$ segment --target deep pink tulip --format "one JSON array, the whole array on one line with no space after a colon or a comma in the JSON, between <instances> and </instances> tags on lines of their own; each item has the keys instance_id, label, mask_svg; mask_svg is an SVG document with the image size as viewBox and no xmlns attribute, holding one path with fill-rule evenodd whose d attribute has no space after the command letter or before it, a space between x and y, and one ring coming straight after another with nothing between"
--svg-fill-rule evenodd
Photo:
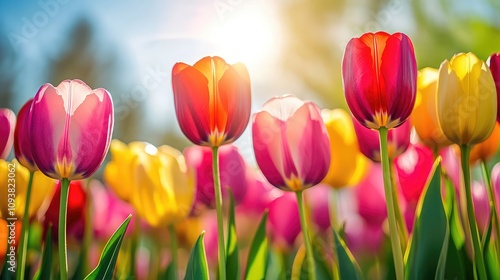
<instances>
[{"instance_id":1,"label":"deep pink tulip","mask_svg":"<svg viewBox=\"0 0 500 280\"><path fill-rule=\"evenodd\" d=\"M488 58L487 63L489 66L495 82L497 94L497 108L500 108L500 52L498 52L493 54ZM500 122L500 109L498 110L497 111L497 122Z\"/></svg>"},{"instance_id":2,"label":"deep pink tulip","mask_svg":"<svg viewBox=\"0 0 500 280\"><path fill-rule=\"evenodd\" d=\"M259 217L263 214L273 200L282 195L282 191L272 186L260 173L255 171L250 168L247 168L247 191L245 196L243 200L239 206L238 205L238 210L246 214L254 214Z\"/></svg>"},{"instance_id":3,"label":"deep pink tulip","mask_svg":"<svg viewBox=\"0 0 500 280\"><path fill-rule=\"evenodd\" d=\"M433 166L434 160L433 153L428 147L418 144L415 145L411 144L405 153L404 153L395 159L394 163L400 188L403 196L408 203L417 204L420 197L424 189Z\"/></svg>"},{"instance_id":4,"label":"deep pink tulip","mask_svg":"<svg viewBox=\"0 0 500 280\"><path fill-rule=\"evenodd\" d=\"M496 199L497 209L499 217L500 215L500 163L497 163L493 168L491 174L491 178L494 195Z\"/></svg>"},{"instance_id":5,"label":"deep pink tulip","mask_svg":"<svg viewBox=\"0 0 500 280\"><path fill-rule=\"evenodd\" d=\"M130 235L135 227L135 212L133 207L129 204L119 199L116 195L97 180L92 180L89 184L89 192L91 196L92 206L92 217L94 236L104 240L108 240L114 232L123 222L127 218L129 214L132 214L132 218L125 234Z\"/></svg>"},{"instance_id":6,"label":"deep pink tulip","mask_svg":"<svg viewBox=\"0 0 500 280\"><path fill-rule=\"evenodd\" d=\"M380 127L393 128L402 124L410 115L413 109L416 97L417 66L413 46L409 37L402 33L390 34L383 32L365 33L361 37L351 39L347 45L344 55L342 67L343 82L345 95L348 106L355 117L363 126L374 129L379 129Z\"/></svg>"},{"instance_id":7,"label":"deep pink tulip","mask_svg":"<svg viewBox=\"0 0 500 280\"><path fill-rule=\"evenodd\" d=\"M330 198L330 192L338 190L332 189L329 185L325 184L320 184L308 191L305 196L305 199L310 211L311 217L312 222L317 226L317 229L323 232L327 231L330 226L331 222L329 213L330 213L329 207L338 207L338 205L330 205L329 196Z\"/></svg>"},{"instance_id":8,"label":"deep pink tulip","mask_svg":"<svg viewBox=\"0 0 500 280\"><path fill-rule=\"evenodd\" d=\"M86 178L92 175L101 164L109 148L113 126L113 104L110 94L104 89L100 88L93 90L80 80L65 80L55 87L50 84L43 85L35 95L31 109L30 126L30 142L33 159L39 169L46 175L55 179L63 179L76 180Z\"/></svg>"},{"instance_id":9,"label":"deep pink tulip","mask_svg":"<svg viewBox=\"0 0 500 280\"><path fill-rule=\"evenodd\" d=\"M249 121L251 105L250 81L247 69L241 62L233 65L227 64L221 57L204 57L192 66L182 63L175 63L172 72L172 81L177 118L181 129L188 139L197 145L209 146L213 147L230 143L239 138L245 129Z\"/></svg>"},{"instance_id":10,"label":"deep pink tulip","mask_svg":"<svg viewBox=\"0 0 500 280\"><path fill-rule=\"evenodd\" d=\"M0 108L0 159L7 159L10 152L13 144L13 140L14 130L16 123L16 117L14 113L10 109Z\"/></svg>"},{"instance_id":11,"label":"deep pink tulip","mask_svg":"<svg viewBox=\"0 0 500 280\"><path fill-rule=\"evenodd\" d=\"M298 206L295 194L291 193L283 193L283 195L272 201L269 206L268 223L267 230L273 244L278 248L287 250L292 247L298 235L300 234L301 230Z\"/></svg>"},{"instance_id":12,"label":"deep pink tulip","mask_svg":"<svg viewBox=\"0 0 500 280\"><path fill-rule=\"evenodd\" d=\"M362 217L358 216L352 216L345 222L345 231L347 244L349 249L356 255L378 255L381 249L384 242L385 236L383 229L380 225L371 225L365 221Z\"/></svg>"},{"instance_id":13,"label":"deep pink tulip","mask_svg":"<svg viewBox=\"0 0 500 280\"><path fill-rule=\"evenodd\" d=\"M461 175L461 169L460 158L458 157L454 146L448 146L450 147L443 148L440 153L442 157L442 165L446 174L453 184L457 192L460 189Z\"/></svg>"},{"instance_id":14,"label":"deep pink tulip","mask_svg":"<svg viewBox=\"0 0 500 280\"><path fill-rule=\"evenodd\" d=\"M30 123L30 112L32 104L33 99L29 99L22 107L19 112L14 134L14 150L16 159L25 167L32 172L38 170L32 156L30 141L30 135L29 131Z\"/></svg>"},{"instance_id":15,"label":"deep pink tulip","mask_svg":"<svg viewBox=\"0 0 500 280\"><path fill-rule=\"evenodd\" d=\"M358 214L370 225L377 226L381 226L384 221L387 217L387 211L385 201L385 195L383 185L383 178L382 167L377 164L372 164L368 174L365 178L354 190L357 198Z\"/></svg>"},{"instance_id":16,"label":"deep pink tulip","mask_svg":"<svg viewBox=\"0 0 500 280\"><path fill-rule=\"evenodd\" d=\"M192 146L183 150L187 165L191 167L196 173L196 195L193 209L195 214L205 206L211 208L215 208L215 198L213 182L212 157L212 151L210 147L196 146ZM219 148L219 161L220 179L223 196L227 195L227 188L229 187L233 193L236 203L240 203L243 199L247 190L246 169L246 165L237 147L233 145L224 145Z\"/></svg>"},{"instance_id":17,"label":"deep pink tulip","mask_svg":"<svg viewBox=\"0 0 500 280\"><path fill-rule=\"evenodd\" d=\"M278 188L289 191L300 191L318 184L327 174L330 162L330 146L329 137L319 109L313 102L305 102L293 96L288 95L273 98L265 103L261 111L253 115L252 133L254 150L257 162L263 174L271 184Z\"/></svg>"},{"instance_id":18,"label":"deep pink tulip","mask_svg":"<svg viewBox=\"0 0 500 280\"><path fill-rule=\"evenodd\" d=\"M474 205L474 212L478 227L481 234L485 232L488 224L490 211L489 201L485 185L482 182L474 181L471 186L473 203Z\"/></svg>"},{"instance_id":19,"label":"deep pink tulip","mask_svg":"<svg viewBox=\"0 0 500 280\"><path fill-rule=\"evenodd\" d=\"M375 162L381 162L380 153L380 146L379 133L376 131L365 127L353 117L353 122L360 150L365 156ZM407 121L400 126L394 129L389 130L388 135L388 146L389 158L393 159L405 152L410 143L411 125L409 121Z\"/></svg>"}]
</instances>

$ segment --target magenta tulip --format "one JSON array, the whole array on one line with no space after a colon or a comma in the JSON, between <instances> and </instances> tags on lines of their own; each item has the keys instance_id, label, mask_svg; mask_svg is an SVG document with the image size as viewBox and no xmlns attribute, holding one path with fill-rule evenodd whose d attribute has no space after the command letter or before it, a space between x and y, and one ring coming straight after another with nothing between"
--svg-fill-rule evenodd
<instances>
[{"instance_id":1,"label":"magenta tulip","mask_svg":"<svg viewBox=\"0 0 500 280\"><path fill-rule=\"evenodd\" d=\"M14 130L16 123L16 117L14 113L10 109L0 108L0 159L7 159L10 152L13 144L13 140Z\"/></svg>"},{"instance_id":2,"label":"magenta tulip","mask_svg":"<svg viewBox=\"0 0 500 280\"><path fill-rule=\"evenodd\" d=\"M420 197L424 189L433 166L434 160L433 154L431 150L425 146L417 144L415 145L410 145L406 152L396 158L394 164L398 180L403 196L408 203L417 204Z\"/></svg>"},{"instance_id":3,"label":"magenta tulip","mask_svg":"<svg viewBox=\"0 0 500 280\"><path fill-rule=\"evenodd\" d=\"M64 178L71 180L83 179L92 175L102 163L109 147L113 126L113 103L110 95L106 90L101 88L93 90L80 80L65 80L55 87L50 84L43 85L35 95L31 109L30 126L30 144L34 162L45 175L60 180Z\"/></svg>"},{"instance_id":4,"label":"magenta tulip","mask_svg":"<svg viewBox=\"0 0 500 280\"><path fill-rule=\"evenodd\" d=\"M330 202L329 200L330 192L335 191L329 185L325 184L320 184L308 191L305 200L310 209L312 222L314 223L319 231L325 232L329 229L331 224L329 206ZM338 207L338 205L330 205L330 207Z\"/></svg>"},{"instance_id":5,"label":"magenta tulip","mask_svg":"<svg viewBox=\"0 0 500 280\"><path fill-rule=\"evenodd\" d=\"M196 195L193 209L195 214L203 207L215 208L215 200L214 185L212 165L212 151L210 147L196 146L192 146L183 150L187 165L196 171ZM220 177L223 196L227 193L227 188L231 189L235 198L235 202L239 204L243 199L247 191L246 180L246 165L238 149L232 145L224 145L219 148L219 159Z\"/></svg>"},{"instance_id":6,"label":"magenta tulip","mask_svg":"<svg viewBox=\"0 0 500 280\"><path fill-rule=\"evenodd\" d=\"M491 178L494 196L496 200L496 202L498 214L500 217L500 208L497 206L500 205L500 163L496 163L492 170L491 177Z\"/></svg>"},{"instance_id":7,"label":"magenta tulip","mask_svg":"<svg viewBox=\"0 0 500 280\"><path fill-rule=\"evenodd\" d=\"M365 156L375 162L381 162L380 151L380 142L379 133L376 131L365 127L353 117L353 122L360 150ZM411 125L409 121L407 121L400 126L394 129L388 130L388 146L389 158L393 159L405 152L410 143Z\"/></svg>"},{"instance_id":8,"label":"magenta tulip","mask_svg":"<svg viewBox=\"0 0 500 280\"><path fill-rule=\"evenodd\" d=\"M471 186L473 203L474 203L474 212L477 223L478 228L480 233L482 234L486 231L489 220L490 211L490 207L487 192L485 185L482 182L474 181Z\"/></svg>"},{"instance_id":9,"label":"magenta tulip","mask_svg":"<svg viewBox=\"0 0 500 280\"><path fill-rule=\"evenodd\" d=\"M497 94L497 108L500 108L500 52L499 52L492 54L488 59L487 63L489 66L495 82ZM497 122L500 122L500 109L498 109L497 112Z\"/></svg>"},{"instance_id":10,"label":"magenta tulip","mask_svg":"<svg viewBox=\"0 0 500 280\"><path fill-rule=\"evenodd\" d=\"M381 127L392 128L399 126L409 117L413 109L416 97L417 66L413 46L409 37L402 33L390 34L383 32L365 33L361 37L351 39L346 47L343 60L342 70L344 90L347 103L355 118L364 126L368 128L377 129Z\"/></svg>"},{"instance_id":11,"label":"magenta tulip","mask_svg":"<svg viewBox=\"0 0 500 280\"><path fill-rule=\"evenodd\" d=\"M300 233L301 229L298 206L294 193L286 193L272 201L269 206L268 225L268 234L270 235L272 243L278 248L284 250L292 248L295 240Z\"/></svg>"},{"instance_id":12,"label":"magenta tulip","mask_svg":"<svg viewBox=\"0 0 500 280\"><path fill-rule=\"evenodd\" d=\"M29 131L30 125L30 113L33 99L29 99L21 108L18 114L18 118L14 134L14 150L16 159L25 167L32 172L38 170L32 156L30 141L30 135Z\"/></svg>"},{"instance_id":13,"label":"magenta tulip","mask_svg":"<svg viewBox=\"0 0 500 280\"><path fill-rule=\"evenodd\" d=\"M282 195L282 192L271 185L267 181L259 172L257 172L250 168L247 168L247 191L243 200L238 208L242 212L246 214L254 214L259 217L262 215L272 201L279 196Z\"/></svg>"},{"instance_id":14,"label":"magenta tulip","mask_svg":"<svg viewBox=\"0 0 500 280\"><path fill-rule=\"evenodd\" d=\"M358 209L358 213L368 225L381 227L384 221L387 217L386 201L384 193L384 188L382 183L382 169L380 165L376 164L372 164L368 174L362 182L354 189L356 196Z\"/></svg>"},{"instance_id":15,"label":"magenta tulip","mask_svg":"<svg viewBox=\"0 0 500 280\"><path fill-rule=\"evenodd\" d=\"M290 95L273 98L265 103L261 111L253 115L252 133L254 150L257 162L261 170L269 182L276 187L289 191L300 191L318 184L327 174L330 162L330 148L329 137L319 109L313 102L305 102Z\"/></svg>"}]
</instances>

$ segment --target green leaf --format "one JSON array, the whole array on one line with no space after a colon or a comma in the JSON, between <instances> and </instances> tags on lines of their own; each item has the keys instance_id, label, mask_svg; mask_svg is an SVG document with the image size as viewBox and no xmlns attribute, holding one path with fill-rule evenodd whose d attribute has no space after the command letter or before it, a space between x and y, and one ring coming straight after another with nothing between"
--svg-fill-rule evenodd
<instances>
[{"instance_id":1,"label":"green leaf","mask_svg":"<svg viewBox=\"0 0 500 280\"><path fill-rule=\"evenodd\" d=\"M235 208L234 197L230 189L228 189L230 194L230 205L229 210L228 229L227 233L226 256L226 275L227 279L240 279L239 264L239 258L238 254L239 254L237 243L237 239L235 221Z\"/></svg>"},{"instance_id":2,"label":"green leaf","mask_svg":"<svg viewBox=\"0 0 500 280\"><path fill-rule=\"evenodd\" d=\"M195 244L191 251L189 259L186 270L185 280L209 280L209 274L207 260L205 251L204 240L203 242L205 231L202 231Z\"/></svg>"},{"instance_id":3,"label":"green leaf","mask_svg":"<svg viewBox=\"0 0 500 280\"><path fill-rule=\"evenodd\" d=\"M343 240L340 237L338 233L334 229L334 235L335 249L338 261L339 273L340 279L363 279L361 269Z\"/></svg>"},{"instance_id":4,"label":"green leaf","mask_svg":"<svg viewBox=\"0 0 500 280\"><path fill-rule=\"evenodd\" d=\"M483 253L485 256L487 251L490 243L491 233L492 235L493 217L493 208L490 209L490 210L488 222L486 230L482 239L482 247Z\"/></svg>"},{"instance_id":5,"label":"green leaf","mask_svg":"<svg viewBox=\"0 0 500 280\"><path fill-rule=\"evenodd\" d=\"M52 265L52 252L53 248L52 243L52 225L49 225L49 227L46 236L45 243L42 255L42 262L39 269L36 273L33 279L35 280L42 279L51 279Z\"/></svg>"},{"instance_id":6,"label":"green leaf","mask_svg":"<svg viewBox=\"0 0 500 280\"><path fill-rule=\"evenodd\" d=\"M101 255L101 257L97 266L85 279L94 280L94 279L105 280L112 280L118 255L124 236L126 230L131 218L130 214L125 220L118 228L108 241Z\"/></svg>"},{"instance_id":7,"label":"green leaf","mask_svg":"<svg viewBox=\"0 0 500 280\"><path fill-rule=\"evenodd\" d=\"M444 278L444 272L448 247L449 230L448 221L441 194L441 176L440 157L434 163L432 176L425 189L419 201L416 212L416 219L411 239L406 254L406 258L405 275L406 279L423 279Z\"/></svg>"},{"instance_id":8,"label":"green leaf","mask_svg":"<svg viewBox=\"0 0 500 280\"><path fill-rule=\"evenodd\" d=\"M487 249L484 253L485 257L485 263L488 276L488 279L500 279L500 269L499 265L500 261L499 257L497 256L495 244L494 243L490 243L487 247ZM500 245L500 244L496 244L496 245Z\"/></svg>"},{"instance_id":9,"label":"green leaf","mask_svg":"<svg viewBox=\"0 0 500 280\"><path fill-rule=\"evenodd\" d=\"M248 280L259 279L264 279L266 274L267 263L268 255L268 242L266 232L267 212L265 212L262 217L256 233L252 241L249 252L247 263L247 267L245 277L244 279Z\"/></svg>"}]
</instances>

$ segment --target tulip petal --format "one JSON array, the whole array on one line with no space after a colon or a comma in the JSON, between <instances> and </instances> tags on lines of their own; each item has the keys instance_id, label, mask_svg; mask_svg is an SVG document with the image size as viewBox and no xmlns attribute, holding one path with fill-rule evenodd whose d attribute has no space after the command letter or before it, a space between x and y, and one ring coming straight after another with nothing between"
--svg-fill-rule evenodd
<instances>
[{"instance_id":1,"label":"tulip petal","mask_svg":"<svg viewBox=\"0 0 500 280\"><path fill-rule=\"evenodd\" d=\"M16 119L15 115L11 110L7 109L0 109L0 159L6 159L9 154L13 144L14 129L16 125Z\"/></svg>"},{"instance_id":2,"label":"tulip petal","mask_svg":"<svg viewBox=\"0 0 500 280\"><path fill-rule=\"evenodd\" d=\"M18 118L14 135L14 149L16 158L18 159L20 163L31 171L37 170L36 164L33 160L33 158L31 150L29 129L30 123L30 115L32 103L33 99L29 99L21 108L18 114Z\"/></svg>"}]
</instances>

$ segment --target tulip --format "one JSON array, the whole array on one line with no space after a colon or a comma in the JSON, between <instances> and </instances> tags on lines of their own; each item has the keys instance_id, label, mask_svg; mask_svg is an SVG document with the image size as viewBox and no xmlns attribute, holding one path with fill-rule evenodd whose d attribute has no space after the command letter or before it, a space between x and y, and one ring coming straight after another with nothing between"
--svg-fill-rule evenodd
<instances>
[{"instance_id":1,"label":"tulip","mask_svg":"<svg viewBox=\"0 0 500 280\"><path fill-rule=\"evenodd\" d=\"M245 129L249 121L251 100L249 75L245 65L239 62L233 65L227 64L221 57L204 57L192 66L182 63L175 63L172 72L172 81L177 118L182 131L190 141L197 145L215 147L230 143L239 138Z\"/></svg>"},{"instance_id":2,"label":"tulip","mask_svg":"<svg viewBox=\"0 0 500 280\"><path fill-rule=\"evenodd\" d=\"M419 138L422 142L436 153L442 148L451 144L451 143L444 135L439 125L436 108L437 81L439 74L437 69L427 67L418 71L417 86L417 91L415 107L410 117L411 121L414 126Z\"/></svg>"},{"instance_id":3,"label":"tulip","mask_svg":"<svg viewBox=\"0 0 500 280\"><path fill-rule=\"evenodd\" d=\"M445 135L450 141L459 145L470 145L482 142L490 136L494 128L497 114L497 103L495 83L490 70L483 61L479 60L474 54L470 53L466 54L462 53L454 56L450 61L446 60L442 63L439 70L437 102L437 110L439 123L442 130Z\"/></svg>"},{"instance_id":4,"label":"tulip","mask_svg":"<svg viewBox=\"0 0 500 280\"><path fill-rule=\"evenodd\" d=\"M253 143L256 160L262 172L269 182L276 187L283 190L296 192L299 208L300 218L307 254L309 279L315 279L314 261L305 218L302 191L321 182L327 174L330 163L330 143L327 130L318 107L313 102L305 102L293 96L288 95L273 98L264 104L262 110L253 116L252 131Z\"/></svg>"},{"instance_id":5,"label":"tulip","mask_svg":"<svg viewBox=\"0 0 500 280\"><path fill-rule=\"evenodd\" d=\"M490 212L490 207L485 185L482 182L474 181L471 186L472 188L472 194L475 212L475 215L480 234L482 234L486 231L490 217L489 218Z\"/></svg>"},{"instance_id":6,"label":"tulip","mask_svg":"<svg viewBox=\"0 0 500 280\"><path fill-rule=\"evenodd\" d=\"M25 167L21 165L14 159L11 163L0 159L0 202L0 212L4 218L13 216L9 213L13 213L14 217L21 219L24 215L28 184L30 173ZM34 217L39 210L44 205L48 198L51 198L55 188L56 182L38 171L34 173L33 184L33 193L27 214L28 217ZM9 211L7 202L8 200L9 189L8 184L9 175L13 170L15 178L15 208L13 212Z\"/></svg>"},{"instance_id":7,"label":"tulip","mask_svg":"<svg viewBox=\"0 0 500 280\"><path fill-rule=\"evenodd\" d=\"M478 161L485 162L495 155L498 150L500 141L500 124L496 123L493 131L491 135L484 141L478 144L474 145L471 149L469 162L472 164Z\"/></svg>"},{"instance_id":8,"label":"tulip","mask_svg":"<svg viewBox=\"0 0 500 280\"><path fill-rule=\"evenodd\" d=\"M320 184L309 191L305 199L309 207L311 219L312 221L320 232L326 232L330 227L331 223L329 205L331 203L330 207L337 207L337 200L334 206L329 200L329 197L332 191L337 191L331 189L328 185L324 184Z\"/></svg>"},{"instance_id":9,"label":"tulip","mask_svg":"<svg viewBox=\"0 0 500 280\"><path fill-rule=\"evenodd\" d=\"M472 236L477 275L479 279L487 279L486 272L479 234L474 214L474 207L471 192L469 162L471 146L483 142L492 134L496 122L497 108L497 100L495 83L490 70L484 62L471 53L455 55L450 61L445 60L440 66L438 82L437 107L439 124L445 136L452 142L459 145L461 150L461 162L465 187L466 202L469 225Z\"/></svg>"},{"instance_id":10,"label":"tulip","mask_svg":"<svg viewBox=\"0 0 500 280\"><path fill-rule=\"evenodd\" d=\"M111 159L104 168L103 177L104 181L120 199L126 202L131 202L133 195L134 197L133 191L134 189L132 181L132 174L136 167L132 165L134 159L142 153L143 153L146 148L149 144L144 142L136 141L129 143L128 145L116 139L112 139L110 147Z\"/></svg>"},{"instance_id":11,"label":"tulip","mask_svg":"<svg viewBox=\"0 0 500 280\"><path fill-rule=\"evenodd\" d=\"M360 151L368 158L375 162L381 162L380 145L380 140L377 131L369 129L360 124L357 120L353 118L354 129L356 133L359 144ZM397 128L389 130L388 135L388 154L390 159L393 159L400 155L406 151L410 143L411 125L409 121L407 121Z\"/></svg>"},{"instance_id":12,"label":"tulip","mask_svg":"<svg viewBox=\"0 0 500 280\"><path fill-rule=\"evenodd\" d=\"M374 226L381 227L384 221L387 217L386 200L384 193L383 185L380 183L383 176L381 166L378 164L373 164L366 177L354 189L355 195L357 202L357 212L369 226Z\"/></svg>"},{"instance_id":13,"label":"tulip","mask_svg":"<svg viewBox=\"0 0 500 280\"><path fill-rule=\"evenodd\" d=\"M272 243L281 251L287 251L292 248L295 241L301 230L300 223L298 205L294 195L290 193L284 193L283 195L275 199L269 204L268 223L268 233L271 238Z\"/></svg>"},{"instance_id":14,"label":"tulip","mask_svg":"<svg viewBox=\"0 0 500 280\"><path fill-rule=\"evenodd\" d=\"M335 188L339 188L347 186L352 186L356 184L362 179L366 172L368 166L368 162L364 156L360 153L359 148L358 141L355 133L351 116L345 111L341 109L327 110L322 110L322 116L328 132L330 141L331 160L329 170L323 182L324 182Z\"/></svg>"},{"instance_id":15,"label":"tulip","mask_svg":"<svg viewBox=\"0 0 500 280\"><path fill-rule=\"evenodd\" d=\"M383 32L365 33L361 37L351 39L346 47L342 65L342 71L344 90L347 103L354 117L364 126L374 129L385 127L389 129L399 126L410 116L415 102L417 73L416 62L412 43L408 36L401 33L388 34Z\"/></svg>"},{"instance_id":16,"label":"tulip","mask_svg":"<svg viewBox=\"0 0 500 280\"><path fill-rule=\"evenodd\" d=\"M145 148L138 156L134 158L132 165L135 170L131 170L132 176L133 193L132 202L139 216L143 218L147 223L153 227L164 226L175 223L185 218L189 213L194 199L195 191L195 180L193 172L189 171L184 158L179 151L165 145L158 148L146 143Z\"/></svg>"},{"instance_id":17,"label":"tulip","mask_svg":"<svg viewBox=\"0 0 500 280\"><path fill-rule=\"evenodd\" d=\"M50 84L44 84L37 92L32 102L29 123L29 139L33 160L40 171L49 177L62 181L61 201L59 225L59 243L60 273L61 279L67 279L66 230L66 207L70 180L79 180L90 177L99 167L103 161L109 147L113 126L113 103L110 95L106 90L101 88L93 90L80 80L65 80L55 87Z\"/></svg>"},{"instance_id":18,"label":"tulip","mask_svg":"<svg viewBox=\"0 0 500 280\"><path fill-rule=\"evenodd\" d=\"M247 191L243 200L238 207L238 209L247 214L250 213L254 214L259 217L263 214L273 200L282 195L282 191L273 187L260 173L248 168L246 172L247 176Z\"/></svg>"},{"instance_id":19,"label":"tulip","mask_svg":"<svg viewBox=\"0 0 500 280\"><path fill-rule=\"evenodd\" d=\"M293 96L274 97L263 105L262 110L253 116L252 133L254 149L257 162L262 172L270 183L276 187L288 191L302 191L321 182L328 172L330 161L330 146L328 133L322 119L318 108L313 102L305 102Z\"/></svg>"},{"instance_id":20,"label":"tulip","mask_svg":"<svg viewBox=\"0 0 500 280\"><path fill-rule=\"evenodd\" d=\"M428 147L417 144L415 145L410 145L407 151L395 159L394 163L398 181L401 192L406 202L405 212L406 224L407 228L411 232L413 228L414 217L418 202L427 182L434 163L434 159L432 151Z\"/></svg>"},{"instance_id":21,"label":"tulip","mask_svg":"<svg viewBox=\"0 0 500 280\"><path fill-rule=\"evenodd\" d=\"M67 216L66 233L79 241L83 239L85 224L86 222L85 215L87 204L87 194L83 187L83 182L79 180L75 180L70 182L67 206ZM50 225L52 225L52 237L55 242L59 241L58 236L60 233L58 224L60 208L60 197L62 189L62 182L58 182L54 195L43 217L43 225L45 233L46 233Z\"/></svg>"},{"instance_id":22,"label":"tulip","mask_svg":"<svg viewBox=\"0 0 500 280\"><path fill-rule=\"evenodd\" d=\"M95 237L107 240L111 237L114 232L130 214L135 214L134 208L129 204L121 200L112 192L108 189L100 182L96 180L92 180L89 184L89 193L92 200L92 221L93 225L92 227ZM126 229L126 235L130 236L135 226L135 220L133 216L130 222L130 226Z\"/></svg>"},{"instance_id":23,"label":"tulip","mask_svg":"<svg viewBox=\"0 0 500 280\"><path fill-rule=\"evenodd\" d=\"M13 143L13 138L14 130L16 123L16 117L14 113L10 109L0 108L0 159L7 159L12 147Z\"/></svg>"},{"instance_id":24,"label":"tulip","mask_svg":"<svg viewBox=\"0 0 500 280\"><path fill-rule=\"evenodd\" d=\"M213 173L212 158L212 151L209 147L195 146L185 148L184 153L187 165L196 171L196 196L193 209L196 214L205 206L211 208L215 208L215 199ZM220 172L220 179L223 196L225 196L225 189L230 188L238 205L245 196L247 188L246 185L246 165L238 149L232 145L226 145L219 148Z\"/></svg>"},{"instance_id":25,"label":"tulip","mask_svg":"<svg viewBox=\"0 0 500 280\"><path fill-rule=\"evenodd\" d=\"M30 137L30 112L33 100L34 99L29 99L22 107L19 112L17 121L14 133L14 150L16 159L25 167L31 172L38 170L33 158L31 150Z\"/></svg>"},{"instance_id":26,"label":"tulip","mask_svg":"<svg viewBox=\"0 0 500 280\"><path fill-rule=\"evenodd\" d=\"M60 180L64 179L77 180L87 178L95 172L103 161L109 147L113 125L113 106L110 94L106 90L101 88L93 90L80 80L65 80L55 87L49 84L43 85L35 95L31 109L30 126L29 134L38 137L29 137L34 162L43 173L50 177Z\"/></svg>"},{"instance_id":27,"label":"tulip","mask_svg":"<svg viewBox=\"0 0 500 280\"><path fill-rule=\"evenodd\" d=\"M492 54L488 59L487 62L491 71L493 77L495 82L497 95L497 108L500 108L500 56L500 52ZM497 110L497 122L500 122L500 110Z\"/></svg>"}]
</instances>

